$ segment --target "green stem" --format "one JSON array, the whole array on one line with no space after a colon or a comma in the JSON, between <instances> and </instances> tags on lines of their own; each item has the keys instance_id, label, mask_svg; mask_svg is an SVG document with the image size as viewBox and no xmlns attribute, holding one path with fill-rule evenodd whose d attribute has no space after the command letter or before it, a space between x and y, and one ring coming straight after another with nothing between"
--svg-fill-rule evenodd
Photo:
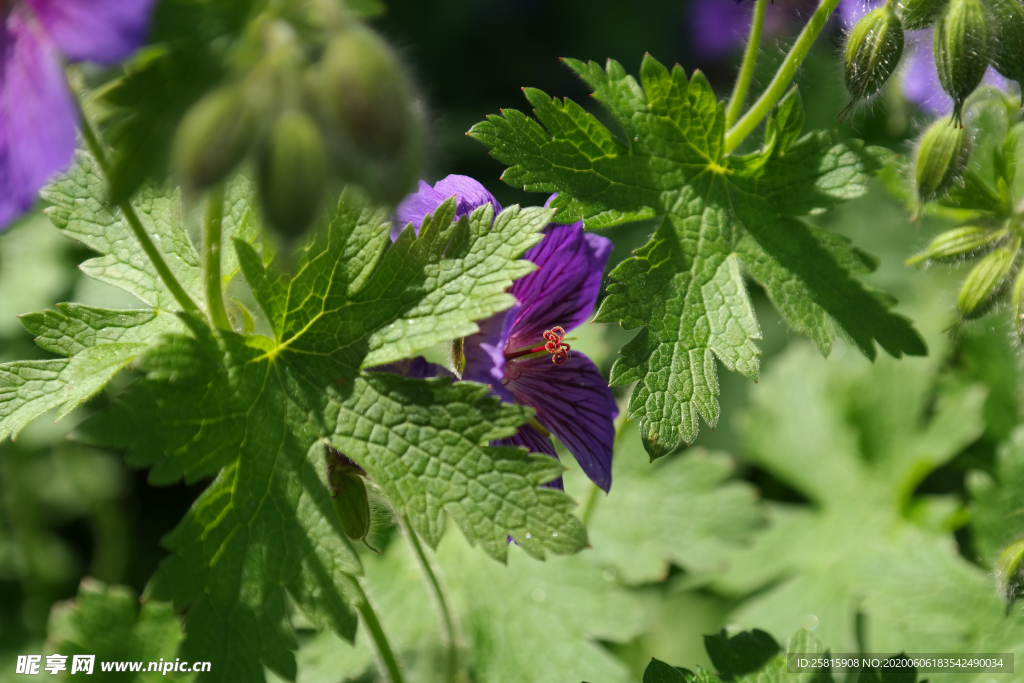
<instances>
[{"instance_id":1,"label":"green stem","mask_svg":"<svg viewBox=\"0 0 1024 683\"><path fill-rule=\"evenodd\" d=\"M129 200L125 200L116 204L139 243L156 270L160 278L185 312L201 313L199 308L186 292L171 270L141 223L139 218ZM104 149L79 104L80 123L83 134L90 151L109 182L110 176Z\"/></svg>"},{"instance_id":2,"label":"green stem","mask_svg":"<svg viewBox=\"0 0 1024 683\"><path fill-rule=\"evenodd\" d=\"M221 269L221 242L223 210L225 193L223 184L218 184L208 191L207 204L203 227L204 284L207 308L212 322L216 327L225 330L231 330L223 299Z\"/></svg>"},{"instance_id":3,"label":"green stem","mask_svg":"<svg viewBox=\"0 0 1024 683\"><path fill-rule=\"evenodd\" d=\"M820 4L803 30L766 90L747 112L728 132L725 137L725 152L730 153L751 133L785 93L797 70L830 16L838 4L840 0L821 0Z\"/></svg>"},{"instance_id":4,"label":"green stem","mask_svg":"<svg viewBox=\"0 0 1024 683\"><path fill-rule=\"evenodd\" d=\"M766 8L767 0L756 0L750 33L743 60L726 112L726 128L731 128L740 114L744 106L753 74L760 45Z\"/></svg>"},{"instance_id":5,"label":"green stem","mask_svg":"<svg viewBox=\"0 0 1024 683\"><path fill-rule=\"evenodd\" d=\"M356 593L356 608L363 620L377 658L378 667L391 683L403 683L403 678L396 659L381 625L371 604L360 583L353 576L354 589Z\"/></svg>"},{"instance_id":6,"label":"green stem","mask_svg":"<svg viewBox=\"0 0 1024 683\"><path fill-rule=\"evenodd\" d=\"M420 568L427 580L428 586L436 604L441 617L442 636L446 650L446 680L452 682L456 680L458 661L457 647L453 617L447 601L446 594L418 537L404 516L399 516L399 525L412 546Z\"/></svg>"}]
</instances>

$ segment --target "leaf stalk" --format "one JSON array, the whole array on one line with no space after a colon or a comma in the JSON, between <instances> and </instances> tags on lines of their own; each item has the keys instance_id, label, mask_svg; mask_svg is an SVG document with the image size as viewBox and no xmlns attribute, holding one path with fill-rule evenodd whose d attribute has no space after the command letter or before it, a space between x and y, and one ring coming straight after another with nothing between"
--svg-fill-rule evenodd
<instances>
[{"instance_id":1,"label":"leaf stalk","mask_svg":"<svg viewBox=\"0 0 1024 683\"><path fill-rule=\"evenodd\" d=\"M204 287L207 309L212 323L218 328L230 331L231 327L224 304L222 290L221 257L222 224L225 193L223 184L218 184L208 191L206 209L203 226L203 235Z\"/></svg>"},{"instance_id":2,"label":"leaf stalk","mask_svg":"<svg viewBox=\"0 0 1024 683\"><path fill-rule=\"evenodd\" d=\"M454 621L446 596L446 592L433 568L420 540L406 518L402 515L398 517L400 527L413 549L419 566L427 581L428 586L439 612L441 618L442 636L446 650L446 680L452 683L456 680L458 665L458 655Z\"/></svg>"},{"instance_id":3,"label":"leaf stalk","mask_svg":"<svg viewBox=\"0 0 1024 683\"><path fill-rule=\"evenodd\" d=\"M726 112L726 129L731 128L741 113L746 100L760 47L767 0L756 0L749 37L741 66Z\"/></svg>"},{"instance_id":4,"label":"leaf stalk","mask_svg":"<svg viewBox=\"0 0 1024 683\"><path fill-rule=\"evenodd\" d=\"M367 595L358 580L353 576L354 590L356 594L355 606L360 615L372 643L372 647L375 653L379 670L390 683L405 683L393 651Z\"/></svg>"},{"instance_id":5,"label":"leaf stalk","mask_svg":"<svg viewBox=\"0 0 1024 683\"><path fill-rule=\"evenodd\" d=\"M820 4L802 31L774 77L764 92L739 121L729 129L725 137L725 152L730 153L754 130L763 118L769 114L777 102L785 93L797 70L807 55L814 42L838 4L840 0L821 0Z\"/></svg>"}]
</instances>

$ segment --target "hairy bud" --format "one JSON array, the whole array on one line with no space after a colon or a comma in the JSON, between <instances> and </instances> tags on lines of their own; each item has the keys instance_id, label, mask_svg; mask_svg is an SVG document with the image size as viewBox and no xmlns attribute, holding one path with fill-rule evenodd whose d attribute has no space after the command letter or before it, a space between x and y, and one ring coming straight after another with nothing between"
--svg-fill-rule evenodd
<instances>
[{"instance_id":1,"label":"hairy bud","mask_svg":"<svg viewBox=\"0 0 1024 683\"><path fill-rule=\"evenodd\" d=\"M954 101L954 121L962 127L962 111L964 100L980 83L989 64L990 52L987 14L981 0L951 0L936 25L933 40L935 62L941 85Z\"/></svg>"},{"instance_id":2,"label":"hairy bud","mask_svg":"<svg viewBox=\"0 0 1024 683\"><path fill-rule=\"evenodd\" d=\"M907 260L908 265L914 265L927 260L936 260L953 258L978 251L1004 238L1008 233L1007 229L997 230L974 226L962 226L942 233L935 238L923 252Z\"/></svg>"},{"instance_id":3,"label":"hairy bud","mask_svg":"<svg viewBox=\"0 0 1024 683\"><path fill-rule=\"evenodd\" d=\"M934 24L944 8L947 0L897 0L896 10L903 27L908 30L917 30L924 29Z\"/></svg>"},{"instance_id":4,"label":"hairy bud","mask_svg":"<svg viewBox=\"0 0 1024 683\"><path fill-rule=\"evenodd\" d=\"M320 208L327 178L327 162L323 139L315 123L304 113L296 109L289 109L280 115L273 126L260 156L258 177L261 200L266 217L271 225L286 235L295 236L304 232L316 216Z\"/></svg>"},{"instance_id":5,"label":"hairy bud","mask_svg":"<svg viewBox=\"0 0 1024 683\"><path fill-rule=\"evenodd\" d=\"M845 49L844 74L846 85L853 99L841 116L845 114L855 102L872 96L879 92L895 70L902 55L904 47L904 35L900 20L888 4L870 12L860 19L851 32Z\"/></svg>"},{"instance_id":6,"label":"hairy bud","mask_svg":"<svg viewBox=\"0 0 1024 683\"><path fill-rule=\"evenodd\" d=\"M1000 74L1019 83L1024 82L1024 6L1020 0L988 0L988 7L991 14L992 43L991 50L991 64Z\"/></svg>"},{"instance_id":7,"label":"hairy bud","mask_svg":"<svg viewBox=\"0 0 1024 683\"><path fill-rule=\"evenodd\" d=\"M997 563L996 572L997 581L1007 603L1007 613L1011 609L1014 602L1024 596L1024 538L1008 546L1001 555Z\"/></svg>"},{"instance_id":8,"label":"hairy bud","mask_svg":"<svg viewBox=\"0 0 1024 683\"><path fill-rule=\"evenodd\" d=\"M344 455L335 449L325 445L324 453L329 485L332 497L332 504L344 532L350 539L364 542L371 526L371 513L367 489L364 481L365 471Z\"/></svg>"},{"instance_id":9,"label":"hairy bud","mask_svg":"<svg viewBox=\"0 0 1024 683\"><path fill-rule=\"evenodd\" d=\"M413 103L411 86L396 56L386 43L370 29L358 26L343 31L329 42L320 63L307 73L307 89L328 138L333 157L342 175L362 182L375 197L392 203L402 198L418 177L421 148L421 125Z\"/></svg>"},{"instance_id":10,"label":"hairy bud","mask_svg":"<svg viewBox=\"0 0 1024 683\"><path fill-rule=\"evenodd\" d=\"M947 189L966 164L969 153L964 129L954 125L948 119L939 119L927 129L919 144L915 160L915 178L919 201L923 202L934 198Z\"/></svg>"},{"instance_id":11,"label":"hairy bud","mask_svg":"<svg viewBox=\"0 0 1024 683\"><path fill-rule=\"evenodd\" d=\"M985 311L984 304L988 303L1000 287L1012 268L1020 247L1020 238L1016 238L1012 243L997 248L983 258L974 266L965 279L958 297L958 309L963 318L975 317Z\"/></svg>"},{"instance_id":12,"label":"hairy bud","mask_svg":"<svg viewBox=\"0 0 1024 683\"><path fill-rule=\"evenodd\" d=\"M185 184L195 188L205 188L223 180L248 153L256 132L256 116L242 86L236 85L218 89L201 98L187 113L178 128L172 149L172 164L175 172Z\"/></svg>"}]
</instances>

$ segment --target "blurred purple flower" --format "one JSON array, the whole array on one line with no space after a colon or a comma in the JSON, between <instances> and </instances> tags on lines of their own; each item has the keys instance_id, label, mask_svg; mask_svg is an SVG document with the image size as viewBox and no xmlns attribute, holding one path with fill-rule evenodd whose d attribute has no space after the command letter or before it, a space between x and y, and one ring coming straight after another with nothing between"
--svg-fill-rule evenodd
<instances>
[{"instance_id":1,"label":"blurred purple flower","mask_svg":"<svg viewBox=\"0 0 1024 683\"><path fill-rule=\"evenodd\" d=\"M743 47L751 25L754 7L753 3L746 3L739 6L729 0L695 0L688 5L687 22L689 29L693 54L699 57L702 62L718 61ZM781 12L772 11L766 14L763 31L766 36L779 35L785 32L787 24L785 17Z\"/></svg>"},{"instance_id":2,"label":"blurred purple flower","mask_svg":"<svg viewBox=\"0 0 1024 683\"><path fill-rule=\"evenodd\" d=\"M534 421L521 427L516 435L493 443L497 445L520 445L532 451L557 457L546 431L557 436L576 459L587 476L606 492L610 487L616 405L604 377L590 359L565 344L564 335L591 317L600 288L602 274L613 245L610 240L592 233L585 233L580 222L570 225L549 225L541 242L527 251L523 257L537 264L539 269L515 282L510 290L519 303L481 323L479 332L465 339L463 379L489 384L493 393L506 402L529 406L536 410ZM450 176L433 187L422 182L418 193L402 202L396 219L419 226L423 218L454 191L458 198L459 211L466 213L487 202L500 209L496 200L475 180L462 176ZM561 489L561 478L550 484Z\"/></svg>"},{"instance_id":3,"label":"blurred purple flower","mask_svg":"<svg viewBox=\"0 0 1024 683\"><path fill-rule=\"evenodd\" d=\"M74 61L93 61L110 64L126 57L143 42L150 12L155 0L23 0L0 2L0 19L3 23L0 39L0 230L31 206L38 191L52 175L69 165L74 149L77 112L65 81L61 61L61 57Z\"/></svg>"}]
</instances>

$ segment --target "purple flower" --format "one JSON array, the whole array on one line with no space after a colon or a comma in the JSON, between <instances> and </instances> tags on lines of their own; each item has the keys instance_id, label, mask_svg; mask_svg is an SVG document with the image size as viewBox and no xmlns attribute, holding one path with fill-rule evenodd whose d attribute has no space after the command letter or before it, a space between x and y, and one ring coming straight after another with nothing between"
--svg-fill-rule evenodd
<instances>
[{"instance_id":1,"label":"purple flower","mask_svg":"<svg viewBox=\"0 0 1024 683\"><path fill-rule=\"evenodd\" d=\"M52 175L69 165L74 150L77 113L63 74L61 59L113 63L128 56L144 39L148 19L154 0L23 0L12 2L0 2L0 19L3 23L0 39L0 229L31 206L38 191Z\"/></svg>"},{"instance_id":2,"label":"purple flower","mask_svg":"<svg viewBox=\"0 0 1024 683\"><path fill-rule=\"evenodd\" d=\"M535 452L557 457L547 433L556 435L576 459L587 476L606 492L610 487L616 406L606 380L591 360L565 343L565 335L591 317L600 288L602 273L613 245L609 239L583 231L581 222L569 225L549 225L541 242L527 251L523 257L539 265L537 270L514 283L510 290L519 302L509 310L480 323L480 331L465 339L463 379L489 384L493 393L505 401L535 408L535 418L512 437L494 443L504 445L521 445ZM398 219L418 226L423 217L454 192L458 197L459 212L466 213L487 202L501 209L495 199L476 181L463 176L450 176L433 187L421 182L420 191L403 202L397 213ZM551 483L561 489L561 479Z\"/></svg>"},{"instance_id":3,"label":"purple flower","mask_svg":"<svg viewBox=\"0 0 1024 683\"><path fill-rule=\"evenodd\" d=\"M442 202L454 195L457 201L455 219L468 215L476 208L490 202L494 208L495 215L501 211L501 206L493 196L477 181L467 176L451 174L436 183L433 187L421 180L417 192L407 196L397 207L391 235L393 241L397 238L401 231L407 224L412 223L417 233L423 218L434 211Z\"/></svg>"}]
</instances>

